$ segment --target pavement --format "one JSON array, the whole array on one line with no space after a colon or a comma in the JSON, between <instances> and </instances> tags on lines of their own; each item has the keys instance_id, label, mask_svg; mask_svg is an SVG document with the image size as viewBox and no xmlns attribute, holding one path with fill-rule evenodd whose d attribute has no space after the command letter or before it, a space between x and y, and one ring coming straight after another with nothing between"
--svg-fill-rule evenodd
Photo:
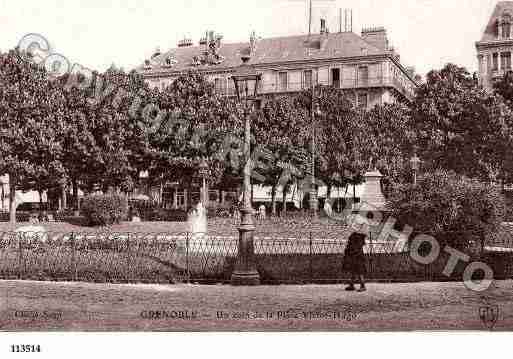
<instances>
[{"instance_id":1,"label":"pavement","mask_svg":"<svg viewBox=\"0 0 513 359\"><path fill-rule=\"evenodd\" d=\"M497 282L487 291L481 293L469 291L461 282L446 283L368 284L368 291L363 293L346 292L343 285L289 285L246 287L234 287L227 285L178 285L106 284L18 281L0 281L0 330L7 331L399 331L422 330L513 330L513 280ZM484 312L497 313L497 321L482 321L479 314Z\"/></svg>"}]
</instances>

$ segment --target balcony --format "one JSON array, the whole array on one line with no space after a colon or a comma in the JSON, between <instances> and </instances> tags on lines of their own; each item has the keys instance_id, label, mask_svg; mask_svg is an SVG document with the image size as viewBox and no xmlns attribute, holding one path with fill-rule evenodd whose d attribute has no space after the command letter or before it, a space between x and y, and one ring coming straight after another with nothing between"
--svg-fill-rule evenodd
<instances>
[{"instance_id":1,"label":"balcony","mask_svg":"<svg viewBox=\"0 0 513 359\"><path fill-rule=\"evenodd\" d=\"M334 87L347 90L354 89L365 89L387 87L394 88L404 96L410 100L414 95L413 90L409 89L398 80L399 79L388 77L370 77L365 79L345 78L334 84L324 81L315 82L324 85L334 85ZM269 83L261 83L259 87L259 94L265 95L268 94L282 94L298 92L305 90L310 89L312 85L302 82L288 82L287 84ZM216 89L216 93L226 96L235 96L235 88L229 87Z\"/></svg>"},{"instance_id":2,"label":"balcony","mask_svg":"<svg viewBox=\"0 0 513 359\"><path fill-rule=\"evenodd\" d=\"M496 69L492 69L491 71L491 75L492 79L497 79L501 78L508 72L512 71L512 68L510 67L505 67L507 68L503 68L500 70Z\"/></svg>"}]
</instances>

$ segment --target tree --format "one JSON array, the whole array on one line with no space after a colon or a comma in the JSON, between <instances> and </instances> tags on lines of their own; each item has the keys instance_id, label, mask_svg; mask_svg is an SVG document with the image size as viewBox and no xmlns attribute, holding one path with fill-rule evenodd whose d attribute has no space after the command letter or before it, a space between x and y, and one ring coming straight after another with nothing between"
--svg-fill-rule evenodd
<instances>
[{"instance_id":1,"label":"tree","mask_svg":"<svg viewBox=\"0 0 513 359\"><path fill-rule=\"evenodd\" d=\"M418 234L431 235L439 241L441 246L448 245L461 250L482 250L484 246L483 238L487 235L496 232L500 227L503 220L504 210L504 200L497 188L474 179L470 179L444 170L438 170L420 177L417 185L407 184L395 184L388 200L393 216L403 225L414 226L414 233L409 239L413 239Z\"/></svg>"},{"instance_id":2,"label":"tree","mask_svg":"<svg viewBox=\"0 0 513 359\"><path fill-rule=\"evenodd\" d=\"M216 95L212 84L197 72L190 72L178 78L162 92L155 92L154 102L155 107L150 115L144 117L142 126L145 130L149 147L150 164L149 169L150 178L154 178L163 183L167 181L179 181L190 188L197 173L199 163L202 158L206 159L211 171L210 184L219 184L225 175L232 162L238 165L233 169L238 173L242 167L238 166L242 148L241 142L233 140L242 138L243 112L234 100ZM235 153L237 158L229 159ZM160 117L159 121L154 120Z\"/></svg>"},{"instance_id":3,"label":"tree","mask_svg":"<svg viewBox=\"0 0 513 359\"><path fill-rule=\"evenodd\" d=\"M55 139L57 135L56 126L58 114L52 104L52 97L55 92L44 69L32 63L29 55L13 50L8 53L0 54L0 173L5 173L9 175L10 187L10 221L13 225L16 220L16 205L15 194L17 189L34 189L41 190L58 173L62 172L62 166L58 159L60 148Z\"/></svg>"},{"instance_id":4,"label":"tree","mask_svg":"<svg viewBox=\"0 0 513 359\"><path fill-rule=\"evenodd\" d=\"M90 121L92 121L92 135L99 150L95 161L97 178L101 187L105 192L109 187L126 192L132 191L139 178L140 173L146 169L149 158L147 139L144 132L139 125L145 114L146 105L152 102L157 95L155 90L150 90L140 75L133 71L127 74L122 70L112 67L102 74L95 74L91 88L95 91L94 101L90 102ZM132 110L135 101L139 101L140 105L137 111Z\"/></svg>"},{"instance_id":5,"label":"tree","mask_svg":"<svg viewBox=\"0 0 513 359\"><path fill-rule=\"evenodd\" d=\"M371 138L369 132L364 111L354 108L342 90L331 87L321 86L317 91L320 95L318 101L322 120L318 124L317 140L319 151L319 166L318 173L327 187L327 195L330 199L332 187L343 187L349 184L355 185L361 183L362 176L368 168L370 156L368 151Z\"/></svg>"},{"instance_id":6,"label":"tree","mask_svg":"<svg viewBox=\"0 0 513 359\"><path fill-rule=\"evenodd\" d=\"M494 82L493 88L495 92L503 97L510 108L513 106L513 71L508 71L499 81Z\"/></svg>"},{"instance_id":7,"label":"tree","mask_svg":"<svg viewBox=\"0 0 513 359\"><path fill-rule=\"evenodd\" d=\"M443 168L454 171L459 174L480 178L484 180L493 180L503 177L505 167L507 160L507 148L511 147L512 142L511 131L512 117L511 113L500 96L488 93L477 85L466 69L450 64L439 71L431 71L427 77L427 82L419 88L413 107L414 126L417 134L421 156L425 161L427 169Z\"/></svg>"},{"instance_id":8,"label":"tree","mask_svg":"<svg viewBox=\"0 0 513 359\"><path fill-rule=\"evenodd\" d=\"M279 97L267 101L259 116L256 116L253 122L253 132L255 140L254 148L258 151L269 153L264 166L258 172L262 177L261 183L271 187L272 207L272 213L276 215L276 194L278 187L282 187L283 199L283 209L286 210L286 193L293 180L303 177L307 171L309 162L309 141L310 135L308 129L309 121L306 113L299 104L298 100L294 98Z\"/></svg>"},{"instance_id":9,"label":"tree","mask_svg":"<svg viewBox=\"0 0 513 359\"><path fill-rule=\"evenodd\" d=\"M386 194L392 183L398 183L411 182L411 170L409 167L409 161L413 153L416 136L410 109L404 105L399 103L379 105L368 111L363 114L367 132L360 134L368 140L361 148L364 153L363 157L371 161L373 166L380 170L385 177L382 184Z\"/></svg>"}]
</instances>

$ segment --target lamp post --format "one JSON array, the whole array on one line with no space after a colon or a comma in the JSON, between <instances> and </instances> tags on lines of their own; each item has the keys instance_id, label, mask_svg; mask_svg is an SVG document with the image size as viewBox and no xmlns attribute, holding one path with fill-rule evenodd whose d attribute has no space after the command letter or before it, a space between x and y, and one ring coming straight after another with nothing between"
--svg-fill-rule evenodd
<instances>
[{"instance_id":1,"label":"lamp post","mask_svg":"<svg viewBox=\"0 0 513 359\"><path fill-rule=\"evenodd\" d=\"M316 140L315 142L316 134L316 121L315 117L321 117L322 113L317 102L314 106L314 87L312 84L312 142L311 165L311 179L309 196L310 200L310 208L314 217L317 217L318 211L318 202L316 182L315 175L315 160Z\"/></svg>"},{"instance_id":2,"label":"lamp post","mask_svg":"<svg viewBox=\"0 0 513 359\"><path fill-rule=\"evenodd\" d=\"M4 204L5 198L4 185L3 181L0 180L1 192L0 200L1 206L1 211L4 211Z\"/></svg>"},{"instance_id":3,"label":"lamp post","mask_svg":"<svg viewBox=\"0 0 513 359\"><path fill-rule=\"evenodd\" d=\"M417 183L417 173L420 167L421 160L420 159L417 155L415 149L413 157L410 160L411 167L413 172L413 184L416 185Z\"/></svg>"},{"instance_id":4,"label":"lamp post","mask_svg":"<svg viewBox=\"0 0 513 359\"><path fill-rule=\"evenodd\" d=\"M254 237L255 227L253 219L253 211L251 201L251 177L250 141L251 131L250 114L253 109L253 105L257 95L259 83L261 79L261 74L257 74L256 70L248 64L250 56L244 56L241 58L243 63L232 77L235 87L237 97L244 109L245 125L244 148L244 169L243 192L243 206L239 233L238 254L234 270L231 277L231 285L256 285L260 284L260 277L254 261Z\"/></svg>"},{"instance_id":5,"label":"lamp post","mask_svg":"<svg viewBox=\"0 0 513 359\"><path fill-rule=\"evenodd\" d=\"M209 196L207 185L207 178L210 174L210 172L208 164L204 158L203 158L200 163L198 173L202 180L202 186L200 200L205 208L209 207L208 206Z\"/></svg>"}]
</instances>

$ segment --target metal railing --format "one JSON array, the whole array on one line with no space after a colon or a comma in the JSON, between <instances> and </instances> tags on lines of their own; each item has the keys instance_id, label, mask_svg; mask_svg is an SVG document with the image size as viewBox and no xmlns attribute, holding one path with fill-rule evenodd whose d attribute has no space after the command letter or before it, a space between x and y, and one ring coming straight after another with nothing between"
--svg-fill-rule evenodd
<instances>
[{"instance_id":1,"label":"metal railing","mask_svg":"<svg viewBox=\"0 0 513 359\"><path fill-rule=\"evenodd\" d=\"M28 233L0 232L0 279L59 280L63 281L168 283L185 282L229 282L236 259L238 240L236 232L230 235L179 233L114 233L92 232L70 233ZM339 282L347 280L350 274L343 272L344 252L347 240L340 232L299 231L293 233L257 232L254 239L255 261L263 283ZM375 280L394 281L447 280L442 274L448 259L443 257L428 266L416 263L404 249L398 248L393 241L378 241L376 236L370 232L364 250L368 279ZM513 253L500 253L502 276L511 276L513 272ZM456 278L463 271L456 271ZM498 261L492 258L489 263Z\"/></svg>"},{"instance_id":2,"label":"metal railing","mask_svg":"<svg viewBox=\"0 0 513 359\"><path fill-rule=\"evenodd\" d=\"M398 80L396 78L379 76L380 77L356 78L343 78L338 81L323 81L315 82L315 84L330 85L342 89L363 89L381 87L393 87L407 98L411 98L414 95L412 90L409 89ZM285 83L273 82L262 82L259 87L259 94L268 94L279 93L298 92L311 88L311 83L302 81L300 82L289 82ZM236 94L235 89L230 86L220 86L215 89L218 94L228 96L235 96Z\"/></svg>"}]
</instances>

